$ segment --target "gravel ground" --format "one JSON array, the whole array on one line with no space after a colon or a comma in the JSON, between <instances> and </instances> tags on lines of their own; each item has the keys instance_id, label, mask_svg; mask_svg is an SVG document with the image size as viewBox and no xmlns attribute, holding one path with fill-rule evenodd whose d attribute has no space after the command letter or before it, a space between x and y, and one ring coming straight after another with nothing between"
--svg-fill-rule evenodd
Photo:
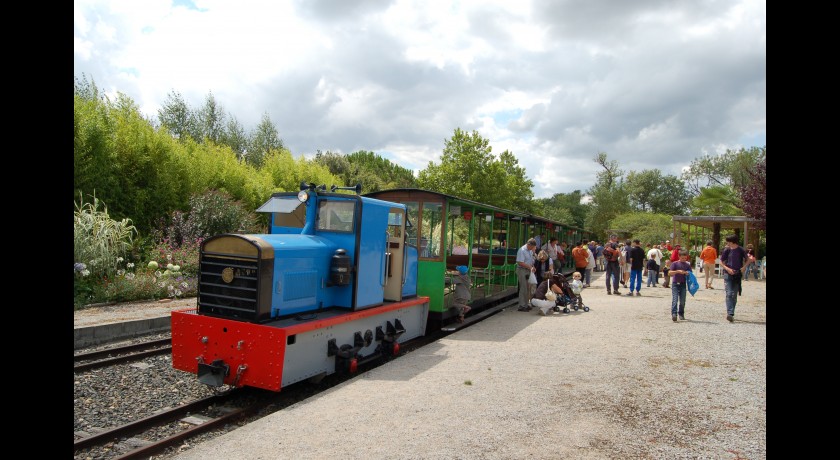
<instances>
[{"instance_id":1,"label":"gravel ground","mask_svg":"<svg viewBox=\"0 0 840 460\"><path fill-rule=\"evenodd\" d=\"M288 408L184 451L177 459L235 458L496 459L525 458L692 458L755 459L766 457L766 282L745 282L732 325L725 320L723 280L715 280L716 290L701 289L695 297L688 297L685 321L670 321L670 289L642 287L642 297L606 296L602 272L593 274L593 288L583 290L583 298L592 311L545 316L508 310Z\"/></svg>"}]
</instances>

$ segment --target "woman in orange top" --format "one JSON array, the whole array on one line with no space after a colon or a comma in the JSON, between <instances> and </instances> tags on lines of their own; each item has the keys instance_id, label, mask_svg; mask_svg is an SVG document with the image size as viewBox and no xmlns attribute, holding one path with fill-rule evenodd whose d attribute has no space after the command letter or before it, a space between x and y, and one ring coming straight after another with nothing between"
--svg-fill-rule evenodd
<instances>
[{"instance_id":1,"label":"woman in orange top","mask_svg":"<svg viewBox=\"0 0 840 460\"><path fill-rule=\"evenodd\" d=\"M574 260L575 264L576 270L584 274L589 261L589 252L586 246L584 241L579 241L576 247L572 251L572 256Z\"/></svg>"},{"instance_id":2,"label":"woman in orange top","mask_svg":"<svg viewBox=\"0 0 840 460\"><path fill-rule=\"evenodd\" d=\"M701 253L700 257L703 262L703 268L705 272L706 284L706 289L713 289L712 284L715 267L715 261L717 258L717 252L713 245L713 241L709 240L706 246Z\"/></svg>"}]
</instances>

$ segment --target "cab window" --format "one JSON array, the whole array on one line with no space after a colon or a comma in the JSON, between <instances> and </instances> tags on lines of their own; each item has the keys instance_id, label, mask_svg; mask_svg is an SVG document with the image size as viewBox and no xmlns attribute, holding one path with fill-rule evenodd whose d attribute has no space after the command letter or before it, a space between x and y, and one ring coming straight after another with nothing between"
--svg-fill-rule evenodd
<instances>
[{"instance_id":1,"label":"cab window","mask_svg":"<svg viewBox=\"0 0 840 460\"><path fill-rule=\"evenodd\" d=\"M317 226L317 230L326 231L352 232L355 213L355 201L331 200L321 200L319 204Z\"/></svg>"}]
</instances>

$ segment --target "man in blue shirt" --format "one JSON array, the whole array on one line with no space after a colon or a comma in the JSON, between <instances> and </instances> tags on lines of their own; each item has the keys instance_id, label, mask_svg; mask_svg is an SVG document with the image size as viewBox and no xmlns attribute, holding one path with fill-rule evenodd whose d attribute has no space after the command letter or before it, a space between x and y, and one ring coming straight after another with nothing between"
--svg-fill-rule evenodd
<instances>
[{"instance_id":1,"label":"man in blue shirt","mask_svg":"<svg viewBox=\"0 0 840 460\"><path fill-rule=\"evenodd\" d=\"M535 259L534 250L538 247L536 239L530 238L527 243L518 249L516 259L516 271L518 279L519 295L519 306L518 311L531 311L530 300L530 290L528 284L528 279L531 273L535 271Z\"/></svg>"},{"instance_id":2,"label":"man in blue shirt","mask_svg":"<svg viewBox=\"0 0 840 460\"><path fill-rule=\"evenodd\" d=\"M737 301L737 297L740 293L741 289L741 282L747 256L746 252L738 243L738 236L733 234L726 237L727 246L723 251L720 258L720 265L724 271L725 295L727 311L726 319L730 322L734 321L735 308Z\"/></svg>"}]
</instances>

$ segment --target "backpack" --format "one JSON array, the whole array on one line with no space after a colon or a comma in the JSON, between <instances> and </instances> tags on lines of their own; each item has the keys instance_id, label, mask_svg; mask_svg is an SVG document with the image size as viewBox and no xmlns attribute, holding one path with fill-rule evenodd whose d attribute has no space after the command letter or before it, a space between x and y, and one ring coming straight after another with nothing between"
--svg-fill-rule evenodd
<instances>
[{"instance_id":1,"label":"backpack","mask_svg":"<svg viewBox=\"0 0 840 460\"><path fill-rule=\"evenodd\" d=\"M608 246L608 247L604 248L603 254L605 259L609 262L615 262L619 260L620 254L619 250Z\"/></svg>"}]
</instances>

